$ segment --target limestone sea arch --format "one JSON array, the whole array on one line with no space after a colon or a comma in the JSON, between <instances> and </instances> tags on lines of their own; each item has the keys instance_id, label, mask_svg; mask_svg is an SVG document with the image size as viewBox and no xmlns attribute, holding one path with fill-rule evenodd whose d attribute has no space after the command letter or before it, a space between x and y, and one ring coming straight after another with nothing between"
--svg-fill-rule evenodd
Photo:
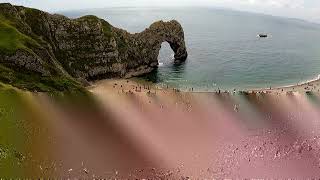
<instances>
[{"instance_id":1,"label":"limestone sea arch","mask_svg":"<svg viewBox=\"0 0 320 180\"><path fill-rule=\"evenodd\" d=\"M81 17L76 19L71 19L62 15L56 14L51 14L35 9L20 6L16 6L3 2L0 6L0 46L0 64L14 70L25 70L48 77L61 75L70 77L80 80L87 81L106 78L123 77L127 78L135 76L139 76L152 71L158 66L158 57L162 42L168 42L174 53L175 61L179 62L186 61L188 54L186 48L183 28L179 22L175 20L166 22L162 21L155 22L142 32L138 33L130 33L125 30L114 27L106 21L95 16L90 15ZM1 34L9 32L10 38L4 39Z\"/></svg>"}]
</instances>

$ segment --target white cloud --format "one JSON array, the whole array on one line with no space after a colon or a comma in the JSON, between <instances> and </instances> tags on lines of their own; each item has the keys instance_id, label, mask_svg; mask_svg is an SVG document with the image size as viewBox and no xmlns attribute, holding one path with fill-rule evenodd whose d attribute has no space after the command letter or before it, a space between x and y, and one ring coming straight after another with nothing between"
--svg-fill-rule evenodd
<instances>
[{"instance_id":1,"label":"white cloud","mask_svg":"<svg viewBox=\"0 0 320 180\"><path fill-rule=\"evenodd\" d=\"M320 0L0 0L0 2L10 2L14 4L18 4L31 7L37 8L48 11L75 9L98 8L104 7L125 6L193 6L213 6L229 8L245 11L264 13L278 16L282 16L305 19L312 21L319 21L320 9Z\"/></svg>"}]
</instances>

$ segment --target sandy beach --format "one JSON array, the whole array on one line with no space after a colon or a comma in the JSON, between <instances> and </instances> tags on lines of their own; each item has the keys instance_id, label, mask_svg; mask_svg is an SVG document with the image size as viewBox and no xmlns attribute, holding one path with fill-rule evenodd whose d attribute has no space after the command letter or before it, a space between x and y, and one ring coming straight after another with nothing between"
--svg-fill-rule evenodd
<instances>
[{"instance_id":1,"label":"sandy beach","mask_svg":"<svg viewBox=\"0 0 320 180\"><path fill-rule=\"evenodd\" d=\"M1 106L2 112L7 109L7 113L1 113L10 119L4 119L17 134L7 135L3 137L26 139L24 144L16 144L8 147L0 146L2 158L10 158L11 162L4 166L0 166L0 170L10 176L47 177L86 179L167 179L173 180L206 179L309 179L320 177L320 110L320 96L316 93L305 93L307 87L311 88L311 84L294 88L304 92L289 93L293 88L271 90L271 93L206 93L184 92L171 88L158 88L152 84L130 79L100 81L88 88L96 100L96 104L68 102L61 102L44 95L39 94L23 93L16 97L17 101L13 106L11 101ZM0 95L0 101L8 98L5 93ZM15 172L4 171L12 166ZM312 84L318 89L318 81ZM12 109L12 106L21 108ZM7 95L12 97L12 92Z\"/></svg>"},{"instance_id":2,"label":"sandy beach","mask_svg":"<svg viewBox=\"0 0 320 180\"><path fill-rule=\"evenodd\" d=\"M297 92L310 92L319 93L320 91L320 79L315 79L317 80L313 80L303 83L299 83L295 85L284 86L282 87L277 87L269 89L261 89L253 90L254 92L265 91L265 92L267 91L276 93L280 93Z\"/></svg>"},{"instance_id":3,"label":"sandy beach","mask_svg":"<svg viewBox=\"0 0 320 180\"><path fill-rule=\"evenodd\" d=\"M314 95L312 99L304 93L310 91L316 92L319 88L319 80L297 86L251 91L264 93L250 93L246 94L240 93L210 92L206 93L188 92L181 92L173 88L158 88L152 84L134 80L119 79L121 80L104 80L98 82L88 89L100 99L103 107L108 107L109 111L118 114L118 125L134 144L140 148L143 153L154 161L154 169L148 170L148 163L142 165L143 173L134 174L141 178L178 179L235 178L306 178L319 177L320 159L320 131L318 103L318 96ZM156 169L166 169L162 176L151 171Z\"/></svg>"},{"instance_id":4,"label":"sandy beach","mask_svg":"<svg viewBox=\"0 0 320 180\"><path fill-rule=\"evenodd\" d=\"M211 91L197 92L190 88L187 90L182 90L167 86L168 87L159 87L151 82L140 80L136 78L131 79L113 79L97 81L88 87L89 91L93 90L97 87L102 88L112 89L117 92L126 93L131 93L138 92L147 93L150 91L151 94L156 92L161 93L179 92L182 93L219 93L219 90ZM320 91L320 79L314 79L316 80L311 80L307 82L301 83L297 83L296 85L292 85L266 88L244 90L247 92L251 92L258 93L260 92L276 94L284 94L296 92L304 93L308 92L319 93ZM244 91L235 89L235 91L225 91L221 88L220 93L233 93L244 92Z\"/></svg>"}]
</instances>

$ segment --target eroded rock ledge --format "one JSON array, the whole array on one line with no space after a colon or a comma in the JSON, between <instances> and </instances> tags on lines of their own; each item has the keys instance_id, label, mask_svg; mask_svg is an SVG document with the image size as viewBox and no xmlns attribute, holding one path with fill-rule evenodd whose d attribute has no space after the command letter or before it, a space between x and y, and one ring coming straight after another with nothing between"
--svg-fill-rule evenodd
<instances>
[{"instance_id":1,"label":"eroded rock ledge","mask_svg":"<svg viewBox=\"0 0 320 180\"><path fill-rule=\"evenodd\" d=\"M157 68L159 51L163 42L168 42L175 54L175 61L179 62L185 61L188 55L186 50L183 27L178 22L174 20L167 22L159 21L152 24L151 26L141 33L131 34L124 30L114 27L104 20L94 16L86 16L76 19L70 19L64 16L55 14L53 15L39 10L16 6L9 4L0 4L0 17L2 21L17 29L17 31L27 37L22 43L24 48L17 48L14 52L6 53L6 47L0 47L0 63L10 67L17 67L30 71L34 71L45 76L56 74L70 75L76 79L89 80L118 77L129 77L142 75L148 73ZM32 39L32 43L26 42L29 38Z\"/></svg>"}]
</instances>

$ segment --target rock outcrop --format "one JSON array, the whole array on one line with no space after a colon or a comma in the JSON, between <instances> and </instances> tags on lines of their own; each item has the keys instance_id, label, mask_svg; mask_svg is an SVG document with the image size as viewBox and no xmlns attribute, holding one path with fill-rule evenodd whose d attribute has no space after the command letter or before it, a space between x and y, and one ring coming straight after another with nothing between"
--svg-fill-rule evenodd
<instances>
[{"instance_id":1,"label":"rock outcrop","mask_svg":"<svg viewBox=\"0 0 320 180\"><path fill-rule=\"evenodd\" d=\"M139 76L148 73L157 68L159 51L163 42L168 42L175 54L175 61L180 62L185 61L188 55L186 49L184 37L184 32L182 26L175 20L167 22L160 21L152 24L151 26L141 33L131 34L124 30L114 27L104 20L94 16L86 16L76 19L70 19L64 16L55 14L53 15L39 10L6 4L0 4L0 63L8 67L18 67L25 70L39 73L43 76L52 76L61 75L87 81L106 78ZM1 28L13 29L13 41L17 42L16 46L2 45L1 41Z\"/></svg>"}]
</instances>

